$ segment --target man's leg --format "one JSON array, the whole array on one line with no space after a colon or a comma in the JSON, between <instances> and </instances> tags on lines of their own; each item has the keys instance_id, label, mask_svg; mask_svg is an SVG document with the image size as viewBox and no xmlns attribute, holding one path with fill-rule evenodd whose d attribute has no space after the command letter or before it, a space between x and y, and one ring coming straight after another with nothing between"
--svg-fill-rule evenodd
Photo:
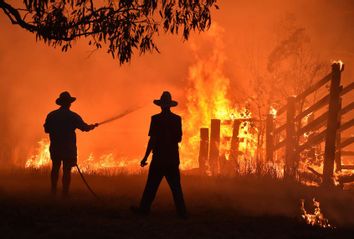
<instances>
[{"instance_id":1,"label":"man's leg","mask_svg":"<svg viewBox=\"0 0 354 239\"><path fill-rule=\"evenodd\" d=\"M149 213L151 206L152 203L155 197L160 183L163 177L163 175L161 171L158 167L152 166L150 166L149 171L147 182L144 191L141 201L140 206L140 210L141 210L146 213Z\"/></svg>"},{"instance_id":2,"label":"man's leg","mask_svg":"<svg viewBox=\"0 0 354 239\"><path fill-rule=\"evenodd\" d=\"M63 190L63 196L67 196L69 192L69 190L71 179L71 173L72 163L67 161L63 161L63 176L62 180Z\"/></svg>"},{"instance_id":3,"label":"man's leg","mask_svg":"<svg viewBox=\"0 0 354 239\"><path fill-rule=\"evenodd\" d=\"M173 168L169 168L166 172L166 179L171 189L173 196L176 208L178 215L182 217L186 217L187 215L183 194L180 181L180 175L179 168L177 167L171 167Z\"/></svg>"},{"instance_id":4,"label":"man's leg","mask_svg":"<svg viewBox=\"0 0 354 239\"><path fill-rule=\"evenodd\" d=\"M56 194L58 178L59 176L59 172L61 164L61 161L59 160L53 160L52 158L52 162L51 179L51 192L52 194Z\"/></svg>"}]
</instances>

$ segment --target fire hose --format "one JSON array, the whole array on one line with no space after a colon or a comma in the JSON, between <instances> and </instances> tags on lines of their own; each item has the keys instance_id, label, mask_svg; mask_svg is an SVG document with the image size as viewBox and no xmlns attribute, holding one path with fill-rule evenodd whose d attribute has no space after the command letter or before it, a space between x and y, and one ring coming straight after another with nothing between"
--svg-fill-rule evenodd
<instances>
[{"instance_id":1,"label":"fire hose","mask_svg":"<svg viewBox=\"0 0 354 239\"><path fill-rule=\"evenodd\" d=\"M101 201L100 197L97 197L99 196L95 193L86 180L80 169L78 165L76 163L75 167L77 168L79 175L80 173L81 178L86 186L87 188L91 193L97 200Z\"/></svg>"},{"instance_id":2,"label":"fire hose","mask_svg":"<svg viewBox=\"0 0 354 239\"><path fill-rule=\"evenodd\" d=\"M119 119L142 108L143 107L136 107L127 110L113 117L107 119L98 123L97 122L97 126L111 122ZM101 201L101 199L95 192L88 183L83 174L79 166L76 164L75 166L82 180L90 192L97 200Z\"/></svg>"},{"instance_id":3,"label":"fire hose","mask_svg":"<svg viewBox=\"0 0 354 239\"><path fill-rule=\"evenodd\" d=\"M125 116L138 110L142 108L142 106L138 106L140 107L135 107L127 110L125 111L124 112L112 117L98 123L96 124L100 125L112 122L113 121L117 120Z\"/></svg>"}]
</instances>

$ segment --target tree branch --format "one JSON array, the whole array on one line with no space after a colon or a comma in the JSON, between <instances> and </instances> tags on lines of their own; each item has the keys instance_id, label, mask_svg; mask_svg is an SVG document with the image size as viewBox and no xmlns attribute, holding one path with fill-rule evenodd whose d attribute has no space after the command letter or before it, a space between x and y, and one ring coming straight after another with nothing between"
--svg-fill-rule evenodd
<instances>
[{"instance_id":1,"label":"tree branch","mask_svg":"<svg viewBox=\"0 0 354 239\"><path fill-rule=\"evenodd\" d=\"M37 31L37 27L34 25L30 24L23 20L18 10L13 7L9 4L4 1L5 0L0 0L0 7L3 11L9 18L12 23L12 24L16 24L21 26L23 28L33 33Z\"/></svg>"},{"instance_id":2,"label":"tree branch","mask_svg":"<svg viewBox=\"0 0 354 239\"><path fill-rule=\"evenodd\" d=\"M97 9L94 0L58 0L54 1L44 0L39 0L33 1L23 0L27 8L16 8L8 3L4 0L0 0L0 7L12 23L17 25L36 35L36 39L54 47L58 46L62 46L62 51L66 51L71 45L72 41L83 37L91 38L88 45L91 45L91 39L94 43L93 46L97 48L102 48L101 43L107 44L108 52L117 57L121 63L130 61L134 49L139 50L141 54L147 51L158 50L153 38L159 34L159 29L169 32L173 34L178 34L179 27L183 29L183 38L187 41L190 31L204 31L208 29L211 22L210 9L216 2L216 0L206 0L190 1L182 1L168 0L161 1L121 0L116 2L108 1L102 5L100 0ZM159 15L153 12L159 7ZM31 18L28 22L27 18Z\"/></svg>"}]
</instances>

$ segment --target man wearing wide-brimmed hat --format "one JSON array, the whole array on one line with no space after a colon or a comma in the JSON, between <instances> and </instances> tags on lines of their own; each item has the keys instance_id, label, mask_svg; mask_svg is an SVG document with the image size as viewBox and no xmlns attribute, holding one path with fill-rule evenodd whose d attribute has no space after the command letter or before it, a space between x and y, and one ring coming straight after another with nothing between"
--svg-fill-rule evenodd
<instances>
[{"instance_id":1,"label":"man wearing wide-brimmed hat","mask_svg":"<svg viewBox=\"0 0 354 239\"><path fill-rule=\"evenodd\" d=\"M78 114L70 110L70 105L77 99L71 96L69 92L65 91L60 94L59 98L56 99L56 104L60 106L60 108L49 113L46 119L44 126L45 132L50 134L50 154L52 162L51 181L51 190L54 195L56 192L58 179L61 162L63 162L63 177L62 181L63 187L63 196L68 196L71 176L71 168L75 166L77 162L77 156L76 135L75 130L79 129L82 131L90 131L99 125L97 124L92 124L90 125L86 124Z\"/></svg>"},{"instance_id":2,"label":"man wearing wide-brimmed hat","mask_svg":"<svg viewBox=\"0 0 354 239\"><path fill-rule=\"evenodd\" d=\"M164 176L165 177L171 189L178 215L183 218L187 217L185 205L180 181L179 162L179 156L178 143L181 142L182 136L182 130L181 117L171 112L170 108L177 106L177 102L172 100L171 94L165 90L160 99L154 101L155 104L161 107L161 113L152 116L149 133L150 137L145 155L141 162L141 166L144 167L151 152L153 153L146 185L139 207L131 207L132 211L139 214L148 214L152 203L154 199L160 183Z\"/></svg>"}]
</instances>

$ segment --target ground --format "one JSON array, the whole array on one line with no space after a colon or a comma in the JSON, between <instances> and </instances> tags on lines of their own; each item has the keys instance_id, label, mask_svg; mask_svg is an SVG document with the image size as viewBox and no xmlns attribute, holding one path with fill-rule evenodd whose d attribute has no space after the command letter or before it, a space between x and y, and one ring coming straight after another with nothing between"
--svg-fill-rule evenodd
<instances>
[{"instance_id":1,"label":"ground","mask_svg":"<svg viewBox=\"0 0 354 239\"><path fill-rule=\"evenodd\" d=\"M12 170L0 172L0 238L312 238L351 238L354 233L354 190L339 191L335 189L331 191L284 182L265 177L239 177L231 178L215 177L183 176L182 181L185 197L190 214L189 220L183 220L176 217L171 196L166 181L162 183L153 207L152 213L149 217L136 216L129 211L129 207L138 203L144 186L146 175L123 175L109 176L87 175L87 179L102 200L98 201L93 198L83 184L77 174L73 175L72 192L70 199L52 198L49 194L49 171L34 171ZM300 199L305 199L308 211L311 211L311 200L315 196L321 203L322 212L336 228L332 229L325 229L307 225L301 220L300 205Z\"/></svg>"}]
</instances>

